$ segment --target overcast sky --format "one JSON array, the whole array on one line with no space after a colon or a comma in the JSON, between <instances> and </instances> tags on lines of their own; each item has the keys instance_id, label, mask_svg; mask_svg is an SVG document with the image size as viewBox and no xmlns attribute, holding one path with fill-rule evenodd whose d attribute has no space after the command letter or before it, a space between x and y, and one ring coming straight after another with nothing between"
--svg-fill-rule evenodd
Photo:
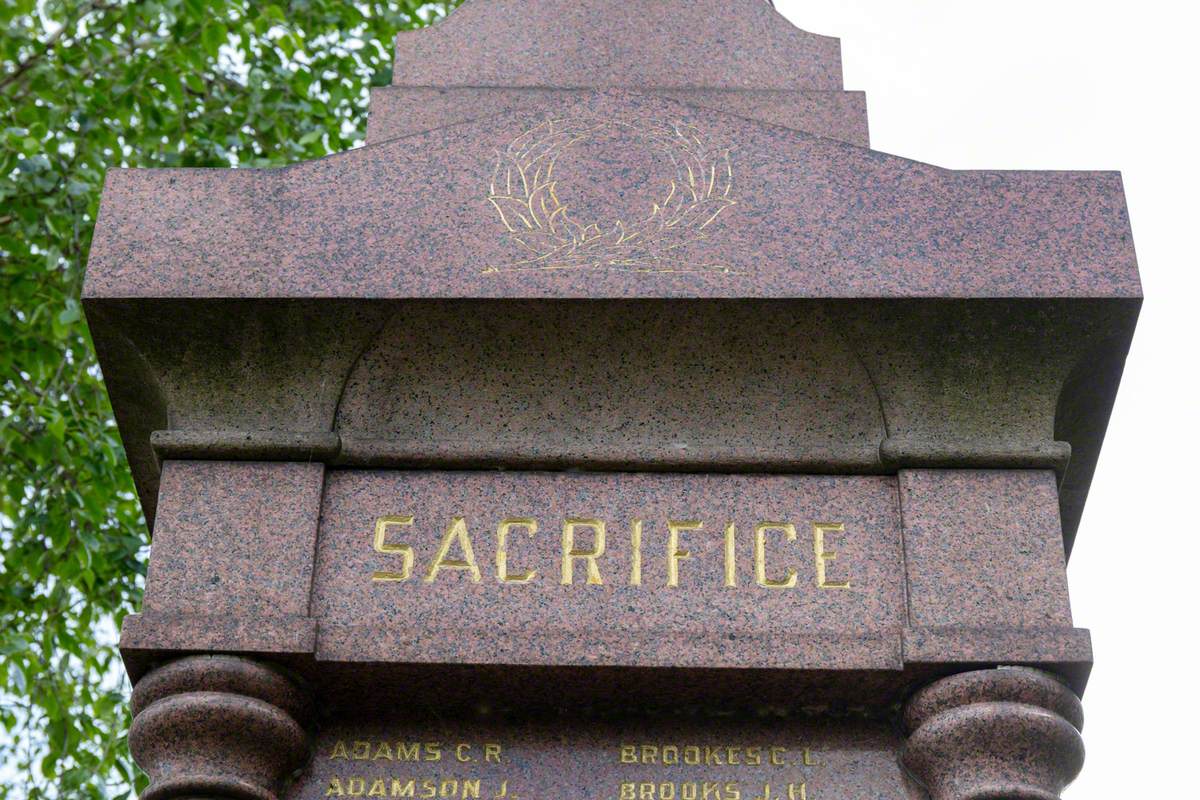
<instances>
[{"instance_id":1,"label":"overcast sky","mask_svg":"<svg viewBox=\"0 0 1200 800\"><path fill-rule=\"evenodd\" d=\"M1200 288L1196 250L1200 244L1196 106L1200 94L1199 15L1193 2L1159 0L1124 2L1064 0L775 0L777 9L804 30L842 38L846 88L866 90L873 148L950 168L1117 169L1123 173L1146 299L1068 572L1076 626L1091 628L1096 662L1084 700L1087 757L1081 778L1066 792L1066 799L1195 796L1200 646L1200 524L1196 516L1200 490L1193 472L1197 451Z\"/></svg>"}]
</instances>

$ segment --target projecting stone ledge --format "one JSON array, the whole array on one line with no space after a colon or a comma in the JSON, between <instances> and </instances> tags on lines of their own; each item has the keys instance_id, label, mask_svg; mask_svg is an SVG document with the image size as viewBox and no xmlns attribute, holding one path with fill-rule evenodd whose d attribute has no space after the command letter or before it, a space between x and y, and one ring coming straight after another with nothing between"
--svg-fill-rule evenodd
<instances>
[{"instance_id":1,"label":"projecting stone ledge","mask_svg":"<svg viewBox=\"0 0 1200 800\"><path fill-rule=\"evenodd\" d=\"M275 170L130 170L109 172L84 292L87 298L175 297L352 298L632 298L1079 297L1138 298L1140 287L1120 178L1115 172L954 172L779 127L651 96L606 91L578 101L547 103Z\"/></svg>"}]
</instances>

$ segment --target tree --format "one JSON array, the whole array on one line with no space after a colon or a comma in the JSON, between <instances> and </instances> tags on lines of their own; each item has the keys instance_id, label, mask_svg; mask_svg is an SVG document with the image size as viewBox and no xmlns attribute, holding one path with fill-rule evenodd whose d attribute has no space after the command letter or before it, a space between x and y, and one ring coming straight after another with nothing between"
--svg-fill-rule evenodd
<instances>
[{"instance_id":1,"label":"tree","mask_svg":"<svg viewBox=\"0 0 1200 800\"><path fill-rule=\"evenodd\" d=\"M105 169L117 167L200 167L273 166L351 148L363 139L367 87L391 81L391 37L400 30L423 26L458 3L302 1L279 5L240 0L90 0L0 0L0 548L0 687L0 798L125 797L145 783L129 759L125 741L128 689L114 644L122 617L139 604L147 536L78 299Z\"/></svg>"}]
</instances>

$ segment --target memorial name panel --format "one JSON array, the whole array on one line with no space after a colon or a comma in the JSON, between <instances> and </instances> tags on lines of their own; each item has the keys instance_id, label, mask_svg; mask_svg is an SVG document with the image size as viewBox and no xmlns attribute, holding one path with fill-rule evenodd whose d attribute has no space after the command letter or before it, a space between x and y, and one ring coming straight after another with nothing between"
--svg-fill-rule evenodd
<instances>
[{"instance_id":1,"label":"memorial name panel","mask_svg":"<svg viewBox=\"0 0 1200 800\"><path fill-rule=\"evenodd\" d=\"M906 796L896 754L899 746L895 732L883 723L856 720L826 721L784 718L755 722L739 722L717 719L572 723L568 721L495 724L486 722L442 721L422 725L399 713L391 719L334 723L317 738L311 770L293 787L292 798L411 798L415 800L537 800L548 796L572 800L820 800L824 798L900 798Z\"/></svg>"},{"instance_id":2,"label":"memorial name panel","mask_svg":"<svg viewBox=\"0 0 1200 800\"><path fill-rule=\"evenodd\" d=\"M421 640L425 660L438 658L438 642L452 636L463 657L492 661L521 653L521 640L553 641L557 635L581 634L594 646L575 655L575 662L653 663L646 642L688 638L691 642L778 638L892 631L902 626L903 576L895 480L887 477L590 473L343 471L326 476L313 611L328 636L353 658L389 660L387 648ZM773 665L771 653L760 653L759 665ZM471 653L473 641L485 650Z\"/></svg>"}]
</instances>

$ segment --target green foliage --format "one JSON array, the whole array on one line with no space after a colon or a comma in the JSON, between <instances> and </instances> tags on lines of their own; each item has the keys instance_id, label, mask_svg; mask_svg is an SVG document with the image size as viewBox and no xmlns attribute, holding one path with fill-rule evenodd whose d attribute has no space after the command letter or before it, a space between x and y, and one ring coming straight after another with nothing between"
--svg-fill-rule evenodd
<instances>
[{"instance_id":1,"label":"green foliage","mask_svg":"<svg viewBox=\"0 0 1200 800\"><path fill-rule=\"evenodd\" d=\"M213 167L277 165L351 148L363 138L367 86L389 83L393 33L429 23L457 3L301 1L281 4L244 1L0 0L0 548L0 798L125 797L142 784L125 746L127 687L114 645L120 620L139 603L147 535L77 299L106 168L114 167Z\"/></svg>"}]
</instances>

